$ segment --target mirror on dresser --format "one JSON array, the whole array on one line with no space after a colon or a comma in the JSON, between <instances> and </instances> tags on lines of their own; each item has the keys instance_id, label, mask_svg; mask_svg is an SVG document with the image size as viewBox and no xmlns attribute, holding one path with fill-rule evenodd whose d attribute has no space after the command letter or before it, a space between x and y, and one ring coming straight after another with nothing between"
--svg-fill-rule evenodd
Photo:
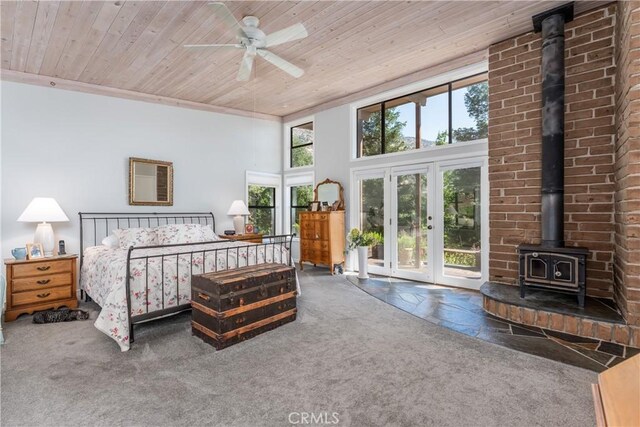
<instances>
[{"instance_id":1,"label":"mirror on dresser","mask_svg":"<svg viewBox=\"0 0 640 427\"><path fill-rule=\"evenodd\" d=\"M129 205L158 206L173 206L173 166L172 162L159 161L132 157L129 160Z\"/></svg>"},{"instance_id":2,"label":"mirror on dresser","mask_svg":"<svg viewBox=\"0 0 640 427\"><path fill-rule=\"evenodd\" d=\"M317 184L314 193L314 201L312 205L321 208L299 213L300 235L300 266L303 270L303 263L310 263L314 265L328 266L332 275L337 267L342 272L345 260L345 226L344 191L342 185L336 181L327 179Z\"/></svg>"},{"instance_id":3,"label":"mirror on dresser","mask_svg":"<svg viewBox=\"0 0 640 427\"><path fill-rule=\"evenodd\" d=\"M314 202L319 202L320 206L329 206L333 210L344 210L344 191L342 186L339 182L328 179L325 180L317 184L314 190Z\"/></svg>"}]
</instances>

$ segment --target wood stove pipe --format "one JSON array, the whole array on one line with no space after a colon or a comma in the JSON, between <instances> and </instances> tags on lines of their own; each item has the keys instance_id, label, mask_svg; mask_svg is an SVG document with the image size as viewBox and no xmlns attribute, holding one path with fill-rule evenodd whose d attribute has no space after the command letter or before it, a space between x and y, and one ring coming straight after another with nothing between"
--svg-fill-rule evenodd
<instances>
[{"instance_id":1,"label":"wood stove pipe","mask_svg":"<svg viewBox=\"0 0 640 427\"><path fill-rule=\"evenodd\" d=\"M537 15L533 17L534 29L542 32L542 190L541 206L542 222L542 236L541 243L543 247L555 248L564 246L564 91L565 85L564 48L564 24L573 20L573 2Z\"/></svg>"}]
</instances>

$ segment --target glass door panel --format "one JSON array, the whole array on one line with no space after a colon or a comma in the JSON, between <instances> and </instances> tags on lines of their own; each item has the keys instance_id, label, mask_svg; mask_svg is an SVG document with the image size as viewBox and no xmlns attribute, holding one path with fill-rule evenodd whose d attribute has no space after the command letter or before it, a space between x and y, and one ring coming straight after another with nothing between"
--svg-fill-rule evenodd
<instances>
[{"instance_id":1,"label":"glass door panel","mask_svg":"<svg viewBox=\"0 0 640 427\"><path fill-rule=\"evenodd\" d=\"M443 261L443 276L465 279L480 279L482 275L481 236L481 166L451 169L442 171L442 216L441 223L443 227L443 245L441 254Z\"/></svg>"},{"instance_id":2,"label":"glass door panel","mask_svg":"<svg viewBox=\"0 0 640 427\"><path fill-rule=\"evenodd\" d=\"M384 242L384 201L385 197L384 180L384 176L376 177L363 178L359 180L359 198L360 196L359 228L364 232L375 232L380 234L383 238L383 242L369 249L368 265L383 268L385 267Z\"/></svg>"},{"instance_id":3,"label":"glass door panel","mask_svg":"<svg viewBox=\"0 0 640 427\"><path fill-rule=\"evenodd\" d=\"M433 181L430 167L407 171L392 171L392 178L393 187L392 192L392 221L393 225L392 230L392 274L401 277L423 281L433 281L433 264L432 260L433 246L433 214L432 191L430 187Z\"/></svg>"}]
</instances>

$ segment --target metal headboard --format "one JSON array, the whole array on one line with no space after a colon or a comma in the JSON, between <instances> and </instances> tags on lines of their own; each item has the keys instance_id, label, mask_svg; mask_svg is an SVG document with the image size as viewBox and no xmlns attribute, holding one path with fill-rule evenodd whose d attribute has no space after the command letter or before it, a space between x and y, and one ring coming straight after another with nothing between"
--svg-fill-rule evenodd
<instances>
[{"instance_id":1,"label":"metal headboard","mask_svg":"<svg viewBox=\"0 0 640 427\"><path fill-rule=\"evenodd\" d=\"M79 212L80 222L80 265L82 265L84 251L84 247L89 246L96 246L100 244L103 239L111 234L116 229L122 229L144 227L151 228L171 224L193 224L210 225L215 233L215 219L212 212L162 213L153 212L125 213L109 213Z\"/></svg>"}]
</instances>

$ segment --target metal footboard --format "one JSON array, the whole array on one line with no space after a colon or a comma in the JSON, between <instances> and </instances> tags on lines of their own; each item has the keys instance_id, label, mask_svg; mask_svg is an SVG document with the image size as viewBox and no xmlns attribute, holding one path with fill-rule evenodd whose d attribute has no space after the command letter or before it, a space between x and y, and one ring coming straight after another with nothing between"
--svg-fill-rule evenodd
<instances>
[{"instance_id":1,"label":"metal footboard","mask_svg":"<svg viewBox=\"0 0 640 427\"><path fill-rule=\"evenodd\" d=\"M223 240L207 242L139 247L130 247L127 254L126 279L127 311L129 318L129 340L131 344L134 340L134 325L187 310L191 307L190 301L180 301L180 279L181 257L189 263L189 277L193 276L194 257L202 256L202 269L196 274L203 274L208 272L228 270L240 266L240 256L245 252L247 257L245 265L251 265L265 263L270 257L271 261L291 265L292 260L291 247L293 235L264 236L262 243L245 243L236 240L237 245L221 247L223 243L229 245L230 240ZM144 266L144 277L145 313L132 315L132 300L133 296L131 287L133 262ZM161 308L149 311L149 261L159 259L161 280L160 288L162 295ZM175 284L166 284L166 286L175 286L176 297L175 305L167 306L165 299L165 266L167 262L175 266ZM207 271L207 255L214 257L213 269ZM142 252L160 248L162 253L149 255ZM231 267L229 260L231 255L235 255L236 265ZM224 261L222 268L218 261L221 257ZM250 256L251 249L255 254Z\"/></svg>"}]
</instances>

